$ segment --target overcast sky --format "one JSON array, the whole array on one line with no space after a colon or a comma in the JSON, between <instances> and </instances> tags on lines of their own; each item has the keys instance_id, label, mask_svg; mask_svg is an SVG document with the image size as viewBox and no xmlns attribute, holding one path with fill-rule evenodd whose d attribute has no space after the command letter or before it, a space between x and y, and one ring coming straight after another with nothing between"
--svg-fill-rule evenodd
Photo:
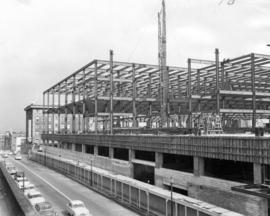
<instances>
[{"instance_id":1,"label":"overcast sky","mask_svg":"<svg viewBox=\"0 0 270 216\"><path fill-rule=\"evenodd\" d=\"M0 0L0 131L7 130L25 130L25 118L24 107L33 102L37 104L42 104L42 92L74 71L94 59L109 59L109 48L114 50L114 60L154 64L157 64L157 12L160 8L161 0L11 0ZM214 59L214 49L219 47L221 54L221 59L236 56L253 52L270 54L270 48L265 45L270 42L270 0L236 0L234 5L227 5L227 1L215 0L166 0L167 16L168 65L179 66L186 66L187 57L210 59Z\"/></svg>"}]
</instances>

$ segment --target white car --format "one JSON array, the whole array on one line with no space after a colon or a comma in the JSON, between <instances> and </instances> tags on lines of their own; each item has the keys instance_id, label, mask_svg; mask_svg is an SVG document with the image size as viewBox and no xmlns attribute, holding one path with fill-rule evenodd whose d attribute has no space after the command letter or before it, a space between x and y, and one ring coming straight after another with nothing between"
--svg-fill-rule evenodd
<instances>
[{"instance_id":1,"label":"white car","mask_svg":"<svg viewBox=\"0 0 270 216\"><path fill-rule=\"evenodd\" d=\"M23 181L23 178L20 178L15 181L19 188L22 189L24 183L24 185L31 183L25 178Z\"/></svg>"},{"instance_id":2,"label":"white car","mask_svg":"<svg viewBox=\"0 0 270 216\"><path fill-rule=\"evenodd\" d=\"M83 202L79 200L71 200L66 206L66 213L67 211L68 215L75 216L92 216L89 212L89 211L85 206Z\"/></svg>"},{"instance_id":3,"label":"white car","mask_svg":"<svg viewBox=\"0 0 270 216\"><path fill-rule=\"evenodd\" d=\"M24 189L25 190L30 189L34 189L34 185L28 181L22 182L24 181L20 181L19 183L18 181L18 185L19 189Z\"/></svg>"},{"instance_id":4,"label":"white car","mask_svg":"<svg viewBox=\"0 0 270 216\"><path fill-rule=\"evenodd\" d=\"M31 190L35 188L35 186L34 185L30 183L29 185L25 186L24 191L24 195L27 196L27 195Z\"/></svg>"},{"instance_id":5,"label":"white car","mask_svg":"<svg viewBox=\"0 0 270 216\"><path fill-rule=\"evenodd\" d=\"M45 200L40 192L35 189L32 189L31 191L30 189L26 195L27 198L29 199L30 203L34 206L39 203L45 202Z\"/></svg>"},{"instance_id":6,"label":"white car","mask_svg":"<svg viewBox=\"0 0 270 216\"><path fill-rule=\"evenodd\" d=\"M15 156L15 160L22 160L22 156L18 154Z\"/></svg>"}]
</instances>

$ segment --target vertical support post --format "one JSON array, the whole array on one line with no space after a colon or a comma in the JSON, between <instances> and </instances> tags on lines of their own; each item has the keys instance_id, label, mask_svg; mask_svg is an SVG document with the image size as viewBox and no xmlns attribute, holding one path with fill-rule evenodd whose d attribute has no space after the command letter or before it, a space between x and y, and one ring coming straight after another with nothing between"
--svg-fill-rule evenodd
<instances>
[{"instance_id":1,"label":"vertical support post","mask_svg":"<svg viewBox=\"0 0 270 216\"><path fill-rule=\"evenodd\" d=\"M135 66L136 65L132 64L132 97L133 113L133 127L137 127L137 117L136 102L136 98L137 94L136 89L136 85L135 70Z\"/></svg>"},{"instance_id":2,"label":"vertical support post","mask_svg":"<svg viewBox=\"0 0 270 216\"><path fill-rule=\"evenodd\" d=\"M225 76L225 63L223 60L221 63L221 88L224 88Z\"/></svg>"},{"instance_id":3,"label":"vertical support post","mask_svg":"<svg viewBox=\"0 0 270 216\"><path fill-rule=\"evenodd\" d=\"M76 110L75 101L75 90L76 78L74 74L73 78L73 82L72 93L72 133L75 133L75 117L76 119L75 114L75 108Z\"/></svg>"},{"instance_id":4,"label":"vertical support post","mask_svg":"<svg viewBox=\"0 0 270 216\"><path fill-rule=\"evenodd\" d=\"M256 122L256 97L255 80L255 56L253 52L251 55L251 75L252 91L252 107L253 111L252 116L252 131L255 132Z\"/></svg>"},{"instance_id":5,"label":"vertical support post","mask_svg":"<svg viewBox=\"0 0 270 216\"><path fill-rule=\"evenodd\" d=\"M49 104L50 100L49 99L49 92L47 92L47 133L49 134L50 133L49 128L49 115L50 117L49 112L49 108L50 110Z\"/></svg>"},{"instance_id":6,"label":"vertical support post","mask_svg":"<svg viewBox=\"0 0 270 216\"><path fill-rule=\"evenodd\" d=\"M113 52L114 51L110 50L110 134L113 134L113 83L114 85L113 80Z\"/></svg>"},{"instance_id":7,"label":"vertical support post","mask_svg":"<svg viewBox=\"0 0 270 216\"><path fill-rule=\"evenodd\" d=\"M173 178L171 178L170 186L171 194L171 216L175 215L173 213Z\"/></svg>"},{"instance_id":8,"label":"vertical support post","mask_svg":"<svg viewBox=\"0 0 270 216\"><path fill-rule=\"evenodd\" d=\"M159 90L160 108L160 127L163 127L163 94L163 81L162 64L162 59L161 61L162 55L162 38L161 27L160 12L158 12L158 55L159 71L160 75L159 84Z\"/></svg>"},{"instance_id":9,"label":"vertical support post","mask_svg":"<svg viewBox=\"0 0 270 216\"><path fill-rule=\"evenodd\" d=\"M155 152L155 167L158 168L162 168L163 166L163 153L157 152Z\"/></svg>"},{"instance_id":10,"label":"vertical support post","mask_svg":"<svg viewBox=\"0 0 270 216\"><path fill-rule=\"evenodd\" d=\"M149 114L148 127L151 128L152 128L152 102L149 102ZM148 92L148 97L151 98L152 82L152 73L149 73L149 77Z\"/></svg>"},{"instance_id":11,"label":"vertical support post","mask_svg":"<svg viewBox=\"0 0 270 216\"><path fill-rule=\"evenodd\" d=\"M181 114L180 116L181 112L181 102L180 104L181 96L182 96L181 93L181 77L180 75L176 76L178 77L178 100L179 98L178 107L178 127L181 127Z\"/></svg>"},{"instance_id":12,"label":"vertical support post","mask_svg":"<svg viewBox=\"0 0 270 216\"><path fill-rule=\"evenodd\" d=\"M61 92L61 87L59 83L58 90L58 133L60 133L61 127L61 113L60 115L61 111L61 94L60 90Z\"/></svg>"},{"instance_id":13,"label":"vertical support post","mask_svg":"<svg viewBox=\"0 0 270 216\"><path fill-rule=\"evenodd\" d=\"M94 119L95 125L95 132L97 135L98 129L98 124L97 126L98 122L98 85L97 70L97 61L95 61L95 79L94 77L95 81L94 85L95 93L94 91L95 95L95 112L94 116L95 115Z\"/></svg>"},{"instance_id":14,"label":"vertical support post","mask_svg":"<svg viewBox=\"0 0 270 216\"><path fill-rule=\"evenodd\" d=\"M93 160L91 160L91 188L93 185Z\"/></svg>"},{"instance_id":15,"label":"vertical support post","mask_svg":"<svg viewBox=\"0 0 270 216\"><path fill-rule=\"evenodd\" d=\"M130 176L128 177L133 178L134 174L134 167L133 162L132 162L135 157L135 150L134 150L130 148L129 151L129 157L130 171Z\"/></svg>"},{"instance_id":16,"label":"vertical support post","mask_svg":"<svg viewBox=\"0 0 270 216\"><path fill-rule=\"evenodd\" d=\"M206 87L207 79L208 78L204 77L204 84L203 82L204 86L204 95L206 95L206 89L207 91Z\"/></svg>"},{"instance_id":17,"label":"vertical support post","mask_svg":"<svg viewBox=\"0 0 270 216\"><path fill-rule=\"evenodd\" d=\"M83 108L82 115L83 113L82 124L82 130L84 134L85 132L85 122L86 106L86 92L85 77L85 70L83 70Z\"/></svg>"},{"instance_id":18,"label":"vertical support post","mask_svg":"<svg viewBox=\"0 0 270 216\"><path fill-rule=\"evenodd\" d=\"M121 83L119 82L117 82L117 89L116 93L117 97L120 97L121 87ZM117 116L116 127L119 127L120 129L121 125L122 120L123 121L120 117L121 116ZM117 72L117 78L120 79L120 71L119 70L115 72ZM103 123L104 125L104 120ZM103 127L104 129L104 126Z\"/></svg>"},{"instance_id":19,"label":"vertical support post","mask_svg":"<svg viewBox=\"0 0 270 216\"><path fill-rule=\"evenodd\" d=\"M205 167L204 164L204 158L196 156L194 156L193 159L193 165L194 175L197 176L203 176L204 174Z\"/></svg>"},{"instance_id":20,"label":"vertical support post","mask_svg":"<svg viewBox=\"0 0 270 216\"><path fill-rule=\"evenodd\" d=\"M22 187L23 191L24 193L25 187L25 173L23 171L23 189Z\"/></svg>"},{"instance_id":21,"label":"vertical support post","mask_svg":"<svg viewBox=\"0 0 270 216\"><path fill-rule=\"evenodd\" d=\"M253 163L253 172L254 180L254 184L262 184L263 182L262 174L263 170L263 166L261 164L257 163Z\"/></svg>"},{"instance_id":22,"label":"vertical support post","mask_svg":"<svg viewBox=\"0 0 270 216\"><path fill-rule=\"evenodd\" d=\"M68 90L67 92L68 88L67 79L65 82L65 114L64 125L65 133L67 133L67 125L68 111L67 107L68 99Z\"/></svg>"},{"instance_id":23,"label":"vertical support post","mask_svg":"<svg viewBox=\"0 0 270 216\"><path fill-rule=\"evenodd\" d=\"M192 126L192 100L191 96L192 98L191 89L191 60L189 57L188 62L188 83L187 88L188 104L188 110L189 114L188 121L188 128L191 128Z\"/></svg>"},{"instance_id":24,"label":"vertical support post","mask_svg":"<svg viewBox=\"0 0 270 216\"><path fill-rule=\"evenodd\" d=\"M201 93L200 88L200 71L201 70L197 69L197 77L196 75L197 81L197 94L200 95L200 91Z\"/></svg>"},{"instance_id":25,"label":"vertical support post","mask_svg":"<svg viewBox=\"0 0 270 216\"><path fill-rule=\"evenodd\" d=\"M43 128L43 133L45 133L45 91L43 94L43 101L42 114Z\"/></svg>"},{"instance_id":26,"label":"vertical support post","mask_svg":"<svg viewBox=\"0 0 270 216\"><path fill-rule=\"evenodd\" d=\"M54 99L55 95L55 90L53 87L52 94L52 122L51 120L52 124L52 128L51 126L52 130L52 134L56 133L55 132L54 129L55 131L54 126L54 116L55 102L55 97Z\"/></svg>"},{"instance_id":27,"label":"vertical support post","mask_svg":"<svg viewBox=\"0 0 270 216\"><path fill-rule=\"evenodd\" d=\"M220 95L219 80L219 51L216 47L215 52L215 56L216 72L216 110L217 108L216 112L219 116L220 112Z\"/></svg>"}]
</instances>

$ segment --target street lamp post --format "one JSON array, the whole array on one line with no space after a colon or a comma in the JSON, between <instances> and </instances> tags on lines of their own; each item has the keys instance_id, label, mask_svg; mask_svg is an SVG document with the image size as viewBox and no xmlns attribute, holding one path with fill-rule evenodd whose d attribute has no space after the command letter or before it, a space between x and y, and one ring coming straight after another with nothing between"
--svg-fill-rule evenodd
<instances>
[{"instance_id":1,"label":"street lamp post","mask_svg":"<svg viewBox=\"0 0 270 216\"><path fill-rule=\"evenodd\" d=\"M173 216L173 179L171 176L170 180L170 184L171 198L171 216Z\"/></svg>"},{"instance_id":2,"label":"street lamp post","mask_svg":"<svg viewBox=\"0 0 270 216\"><path fill-rule=\"evenodd\" d=\"M91 158L91 186L93 186L93 164L92 166L93 160Z\"/></svg>"},{"instance_id":3,"label":"street lamp post","mask_svg":"<svg viewBox=\"0 0 270 216\"><path fill-rule=\"evenodd\" d=\"M46 144L44 147L44 164L46 167Z\"/></svg>"},{"instance_id":4,"label":"street lamp post","mask_svg":"<svg viewBox=\"0 0 270 216\"><path fill-rule=\"evenodd\" d=\"M25 187L25 173L23 171L23 188L22 189L24 193Z\"/></svg>"}]
</instances>

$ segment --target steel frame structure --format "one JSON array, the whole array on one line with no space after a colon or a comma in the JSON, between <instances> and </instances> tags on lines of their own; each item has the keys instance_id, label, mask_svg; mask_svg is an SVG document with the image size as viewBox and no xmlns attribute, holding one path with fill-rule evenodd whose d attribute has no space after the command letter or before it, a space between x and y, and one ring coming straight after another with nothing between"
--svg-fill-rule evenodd
<instances>
[{"instance_id":1,"label":"steel frame structure","mask_svg":"<svg viewBox=\"0 0 270 216\"><path fill-rule=\"evenodd\" d=\"M49 133L54 133L54 115L60 115L65 115L65 134L67 130L67 121L68 115L72 116L71 133L79 132L84 133L89 132L89 121L93 123L95 133L99 132L102 124L102 132L107 131L111 133L118 128L139 128L138 122L145 122L148 128L160 127L161 105L160 78L161 70L158 65L118 62L113 60L113 52L110 51L110 61L102 60L94 60L43 92L43 115L52 116L51 128L49 128L49 118L47 118L47 127L43 130ZM268 117L270 113L269 107L270 103L270 66L270 55L255 54L253 53L230 59L219 60L219 50L216 48L214 61L194 59L188 58L186 67L167 67L169 78L169 86L167 114L169 118L168 127L192 127L194 117L200 113L216 113L226 120L238 118L245 119L252 119L252 126L254 130L257 118ZM192 67L196 65L207 65L202 67ZM60 124L57 131L60 131ZM187 124L183 124L186 120Z\"/></svg>"}]
</instances>

